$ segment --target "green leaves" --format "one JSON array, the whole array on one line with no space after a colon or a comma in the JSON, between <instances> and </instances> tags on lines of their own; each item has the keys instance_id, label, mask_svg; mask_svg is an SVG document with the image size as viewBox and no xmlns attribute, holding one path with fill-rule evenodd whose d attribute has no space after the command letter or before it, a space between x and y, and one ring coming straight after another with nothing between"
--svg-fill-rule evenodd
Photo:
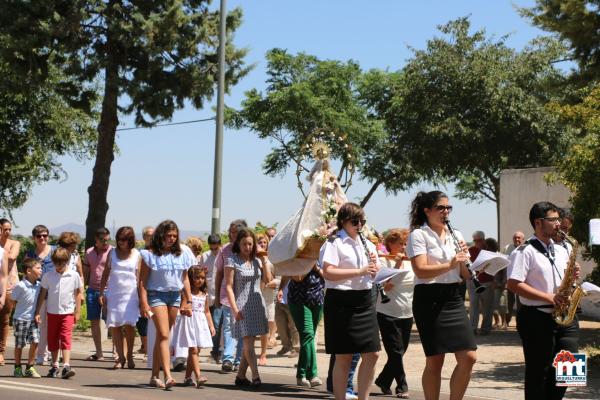
<instances>
[{"instance_id":1,"label":"green leaves","mask_svg":"<svg viewBox=\"0 0 600 400\"><path fill-rule=\"evenodd\" d=\"M55 83L67 79L57 71L51 68L48 82L43 85L35 85L22 80L8 65L0 60L0 74L3 78L0 83L0 155L0 208L6 212L19 207L25 202L33 185L50 180L67 177L58 160L59 156L70 155L80 159L88 158L93 154L96 137L93 115L89 115L83 111L72 108L55 89Z\"/></svg>"}]
</instances>

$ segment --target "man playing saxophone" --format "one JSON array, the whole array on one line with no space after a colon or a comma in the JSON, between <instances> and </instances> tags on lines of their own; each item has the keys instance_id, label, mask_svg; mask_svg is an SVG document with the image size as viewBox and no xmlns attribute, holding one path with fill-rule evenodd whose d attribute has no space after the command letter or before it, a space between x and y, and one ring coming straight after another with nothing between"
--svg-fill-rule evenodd
<instances>
[{"instance_id":1,"label":"man playing saxophone","mask_svg":"<svg viewBox=\"0 0 600 400\"><path fill-rule=\"evenodd\" d=\"M567 325L558 325L553 317L554 308L561 309L569 299L559 290L569 263L569 255L565 247L555 244L553 238L561 223L558 207L549 202L540 202L533 205L529 214L529 219L534 231L534 236L510 254L511 262L508 268L508 288L518 295L522 305L517 315L517 329L521 338L525 360L525 400L536 400L563 399L566 387L556 387L555 372L552 362L556 354L563 349L575 354L578 349L579 326L576 318ZM569 269L574 276L566 277L574 282L579 276L579 266L575 264Z\"/></svg>"}]
</instances>

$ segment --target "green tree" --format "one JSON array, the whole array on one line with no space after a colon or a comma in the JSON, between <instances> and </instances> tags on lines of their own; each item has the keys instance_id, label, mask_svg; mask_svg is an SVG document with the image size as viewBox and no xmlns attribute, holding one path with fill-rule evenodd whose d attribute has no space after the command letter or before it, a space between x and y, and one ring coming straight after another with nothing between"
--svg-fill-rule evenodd
<instances>
[{"instance_id":1,"label":"green tree","mask_svg":"<svg viewBox=\"0 0 600 400\"><path fill-rule=\"evenodd\" d=\"M456 183L459 197L474 201L489 200L498 203L500 192L500 173L503 168L553 166L569 135L567 131L554 115L544 107L545 103L556 96L549 83L564 79L551 63L563 53L562 47L552 40L539 40L519 53L506 45L505 38L487 39L484 31L469 33L470 25L468 18L461 18L439 27L442 36L429 40L425 50L416 50L403 70L403 85L398 85L391 97L382 107L381 115L386 119L393 151L391 158L409 157L411 166L422 177Z\"/></svg>"},{"instance_id":2,"label":"green tree","mask_svg":"<svg viewBox=\"0 0 600 400\"><path fill-rule=\"evenodd\" d=\"M534 7L520 9L521 14L529 19L537 26L543 29L557 34L560 39L568 43L571 51L570 58L575 59L579 64L579 70L576 75L585 82L591 79L596 80L600 77L600 3L596 0L537 0Z\"/></svg>"},{"instance_id":3,"label":"green tree","mask_svg":"<svg viewBox=\"0 0 600 400\"><path fill-rule=\"evenodd\" d=\"M584 245L589 242L589 228L588 223L590 219L600 217L600 205L598 201L600 194L600 180L597 175L600 170L600 87L585 88L580 91L582 100L578 103L571 105L562 105L558 103L549 103L548 108L560 115L563 120L576 128L578 133L577 138L557 166L559 179L570 189L571 195L570 201L575 219L572 231L572 235ZM589 249L591 257L600 265L600 247L596 247ZM591 279L596 283L600 285L600 271L597 267L593 272Z\"/></svg>"},{"instance_id":4,"label":"green tree","mask_svg":"<svg viewBox=\"0 0 600 400\"><path fill-rule=\"evenodd\" d=\"M372 184L371 189L363 199L363 206L380 185L396 190L405 186L395 176L381 175L386 167L396 168L387 155L386 134L382 121L368 109L368 90L377 91L381 89L374 84L380 84L374 76L366 76L355 61L342 62L333 60L321 60L314 56L301 53L293 55L282 49L273 49L267 53L267 87L264 93L254 89L247 92L240 110L227 109L227 121L229 125L238 128L246 127L255 132L259 138L271 140L274 146L264 160L263 169L267 175L283 174L291 166L295 166L297 175L310 169L305 162L311 159L310 153L305 150L312 145L314 137L327 143L331 150L330 158L340 161L339 179L343 187L347 190L354 172L359 172L361 177Z\"/></svg>"},{"instance_id":5,"label":"green tree","mask_svg":"<svg viewBox=\"0 0 600 400\"><path fill-rule=\"evenodd\" d=\"M86 242L91 246L94 230L104 225L108 208L107 197L111 166L114 159L115 137L119 114L134 114L136 126L149 126L168 119L189 100L194 107L200 108L213 96L217 79L217 60L219 12L209 9L209 0L79 0L36 2L1 0L0 32L10 38L9 44L0 50L15 68L24 76L30 76L41 81L45 80L52 65L59 67L70 80L61 88L66 99L75 106L88 109L94 94L88 85L96 80L102 80L102 97L95 162L92 181L88 189L89 203L86 224ZM227 15L226 80L228 86L236 83L248 70L242 66L246 50L234 48L231 37L241 22L241 10L237 9Z\"/></svg>"},{"instance_id":6,"label":"green tree","mask_svg":"<svg viewBox=\"0 0 600 400\"><path fill-rule=\"evenodd\" d=\"M56 90L56 84L65 80L55 68L50 70L46 81L39 85L18 74L0 57L0 136L0 209L8 214L25 203L34 184L65 177L66 173L61 167L59 157L69 155L81 159L90 157L93 153L96 137L93 116L71 107Z\"/></svg>"}]
</instances>

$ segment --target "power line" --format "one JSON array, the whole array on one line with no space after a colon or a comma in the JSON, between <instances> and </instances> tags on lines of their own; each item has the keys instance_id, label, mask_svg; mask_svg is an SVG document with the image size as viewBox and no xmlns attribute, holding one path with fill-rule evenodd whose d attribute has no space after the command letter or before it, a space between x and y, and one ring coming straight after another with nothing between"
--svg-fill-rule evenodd
<instances>
[{"instance_id":1,"label":"power line","mask_svg":"<svg viewBox=\"0 0 600 400\"><path fill-rule=\"evenodd\" d=\"M125 131L132 130L145 129L149 129L159 127L161 127L179 125L195 123L202 122L212 121L215 120L215 117L210 117L210 118L194 120L178 122L171 123L159 124L147 127L139 127L123 128L119 128L115 130L118 131Z\"/></svg>"}]
</instances>

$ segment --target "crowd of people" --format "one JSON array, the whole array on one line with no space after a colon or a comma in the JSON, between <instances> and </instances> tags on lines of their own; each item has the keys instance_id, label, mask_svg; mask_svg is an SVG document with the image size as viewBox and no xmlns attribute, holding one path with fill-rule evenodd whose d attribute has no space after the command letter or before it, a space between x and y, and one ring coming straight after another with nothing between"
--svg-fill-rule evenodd
<instances>
[{"instance_id":1,"label":"crowd of people","mask_svg":"<svg viewBox=\"0 0 600 400\"><path fill-rule=\"evenodd\" d=\"M566 327L557 326L551 317L552 307L568 300L557 293L571 250L557 231L569 231L573 217L547 201L533 205L529 215L534 234L527 242L522 232L514 232L512 243L502 250L511 260L509 267L492 276L483 271L474 277L467 265L483 251L500 252L498 242L479 231L472 233L473 245L469 248L460 232L449 229L448 218L453 208L446 193L436 191L419 193L411 204L409 229L391 229L382 237L367 234L365 213L359 205L346 202L337 212L337 230L322 246L319 258L305 275L277 276L268 255L269 240L277 233L273 227L256 235L242 218L231 222L228 229L229 242L223 246L219 234L207 237L208 251L201 239L192 237L182 242L176 222L168 220L142 230L143 248L137 250L134 229L125 225L117 230L113 247L108 228L97 229L94 244L81 258L78 252L79 236L70 232L61 232L56 245L49 245L49 228L39 224L32 229L34 247L17 267L20 243L11 238L11 222L0 219L0 256L2 280L0 299L0 365L3 365L11 313L15 343L14 377L40 378L36 365L45 365L50 354L48 377L70 378L76 374L70 363L72 331L85 304L95 348L88 361L103 360L101 320L105 320L114 344L114 369L135 368L134 355L136 329L152 369L148 385L167 390L177 384L170 371L185 369L184 385L202 387L208 380L200 371L199 351L206 348L224 373L235 372L234 386L258 387L262 384L259 367L267 364L266 349L274 347L277 334L283 344L277 355L297 357L296 379L299 387L310 388L322 385L317 367L316 334L320 321L324 318L325 351L331 356L326 385L336 399L367 399L373 382L383 394L410 398L403 362L414 320L426 358L421 385L426 399L439 399L445 355L451 352L457 361L449 383L451 400L464 397L477 356L476 335L488 335L492 329L506 329L517 310L517 329L522 340L526 364L525 399L560 399L565 390L554 385L551 357L562 349L577 351L577 321ZM388 360L375 378L375 369L382 343ZM378 281L381 269L395 270L389 279ZM477 280L485 290L477 292L473 281ZM260 340L260 355L255 352L255 341ZM352 385L357 368L357 392ZM22 350L30 345L25 362ZM64 366L59 370L59 355ZM469 310L465 306L467 291Z\"/></svg>"}]
</instances>

